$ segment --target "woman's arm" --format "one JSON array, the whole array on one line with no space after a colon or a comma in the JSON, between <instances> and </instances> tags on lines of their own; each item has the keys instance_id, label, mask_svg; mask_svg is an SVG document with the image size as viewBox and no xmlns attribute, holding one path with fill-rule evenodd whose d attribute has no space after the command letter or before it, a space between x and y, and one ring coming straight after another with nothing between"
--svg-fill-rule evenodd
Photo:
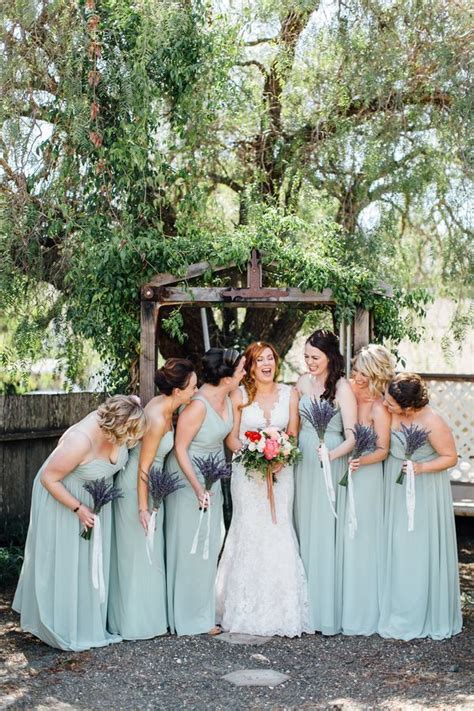
<instances>
[{"instance_id":1,"label":"woman's arm","mask_svg":"<svg viewBox=\"0 0 474 711\"><path fill-rule=\"evenodd\" d=\"M363 455L359 458L351 461L351 468L354 472L359 466L371 464L385 460L388 454L390 443L390 433L391 417L385 406L382 403L378 402L372 406L373 425L377 436L377 448L374 452Z\"/></svg>"},{"instance_id":2,"label":"woman's arm","mask_svg":"<svg viewBox=\"0 0 474 711\"><path fill-rule=\"evenodd\" d=\"M457 462L458 458L454 439L451 428L447 424L442 417L434 412L426 428L430 430L429 440L435 450L439 456L433 460L425 462L413 462L415 474L438 472L454 466Z\"/></svg>"},{"instance_id":3,"label":"woman's arm","mask_svg":"<svg viewBox=\"0 0 474 711\"><path fill-rule=\"evenodd\" d=\"M161 417L151 421L149 426L142 440L137 473L137 489L138 509L139 519L142 526L147 532L150 515L148 507L149 490L147 476L152 465L166 427L165 419Z\"/></svg>"},{"instance_id":4,"label":"woman's arm","mask_svg":"<svg viewBox=\"0 0 474 711\"><path fill-rule=\"evenodd\" d=\"M225 441L226 446L234 453L238 452L242 448L242 443L239 437L241 418L241 410L239 406L242 405L243 401L242 394L239 387L230 394L233 411L233 427Z\"/></svg>"},{"instance_id":5,"label":"woman's arm","mask_svg":"<svg viewBox=\"0 0 474 711\"><path fill-rule=\"evenodd\" d=\"M86 529L94 526L94 517L91 510L68 491L62 482L74 469L86 460L91 450L90 440L82 433L72 431L65 436L51 456L40 478L41 483L55 499L73 512L78 507L76 514Z\"/></svg>"},{"instance_id":6,"label":"woman's arm","mask_svg":"<svg viewBox=\"0 0 474 711\"><path fill-rule=\"evenodd\" d=\"M329 457L331 461L348 454L354 448L354 437L353 430L357 420L357 405L355 396L349 383L345 378L341 378L336 385L336 397L341 411L343 423L345 440L339 446L334 449L329 451Z\"/></svg>"},{"instance_id":7,"label":"woman's arm","mask_svg":"<svg viewBox=\"0 0 474 711\"><path fill-rule=\"evenodd\" d=\"M290 399L289 414L289 420L287 429L287 433L293 436L297 436L299 429L299 394L297 388L293 387L291 391Z\"/></svg>"},{"instance_id":8,"label":"woman's arm","mask_svg":"<svg viewBox=\"0 0 474 711\"><path fill-rule=\"evenodd\" d=\"M188 451L190 445L203 423L206 415L206 408L204 403L199 400L193 400L182 412L179 417L176 430L175 445L176 456L179 464L195 493L200 506L204 506L204 498L205 492L204 488L196 476Z\"/></svg>"}]
</instances>

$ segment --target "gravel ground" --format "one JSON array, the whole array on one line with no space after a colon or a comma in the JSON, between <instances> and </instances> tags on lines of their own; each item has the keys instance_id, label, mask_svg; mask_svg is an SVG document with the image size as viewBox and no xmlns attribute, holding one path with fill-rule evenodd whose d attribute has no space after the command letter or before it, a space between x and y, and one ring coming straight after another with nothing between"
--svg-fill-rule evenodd
<instances>
[{"instance_id":1,"label":"gravel ground","mask_svg":"<svg viewBox=\"0 0 474 711\"><path fill-rule=\"evenodd\" d=\"M383 640L374 634L371 638L307 636L295 640L274 638L262 646L233 645L204 636L179 638L169 636L141 642L127 642L83 653L70 653L53 650L18 628L18 616L9 609L14 590L3 591L0 598L1 682L0 708L17 709L115 709L204 709L215 711L223 709L271 709L275 711L305 709L474 709L473 664L472 660L474 620L474 559L472 521L464 521L461 526L459 543L465 629L452 640L437 642L425 639L406 642ZM222 679L225 674L242 669L271 669L288 674L289 680L277 687L237 687Z\"/></svg>"}]
</instances>

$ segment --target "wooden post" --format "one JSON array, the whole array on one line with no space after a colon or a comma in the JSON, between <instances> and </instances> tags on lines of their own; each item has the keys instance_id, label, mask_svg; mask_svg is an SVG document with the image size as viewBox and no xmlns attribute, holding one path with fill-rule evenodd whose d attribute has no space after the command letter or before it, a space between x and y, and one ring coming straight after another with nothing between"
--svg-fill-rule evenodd
<instances>
[{"instance_id":1,"label":"wooden post","mask_svg":"<svg viewBox=\"0 0 474 711\"><path fill-rule=\"evenodd\" d=\"M353 343L354 355L361 348L369 344L370 340L370 313L366 310L358 307L355 318L353 329Z\"/></svg>"},{"instance_id":2,"label":"wooden post","mask_svg":"<svg viewBox=\"0 0 474 711\"><path fill-rule=\"evenodd\" d=\"M141 300L141 327L140 350L140 396L143 407L155 395L154 380L156 365L156 331L159 309L159 305L155 302L143 299Z\"/></svg>"}]
</instances>

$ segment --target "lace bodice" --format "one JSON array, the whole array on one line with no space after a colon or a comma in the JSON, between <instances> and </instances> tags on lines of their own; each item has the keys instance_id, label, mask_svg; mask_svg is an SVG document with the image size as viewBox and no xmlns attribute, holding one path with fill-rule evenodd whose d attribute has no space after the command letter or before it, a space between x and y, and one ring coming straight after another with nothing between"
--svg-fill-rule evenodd
<instances>
[{"instance_id":1,"label":"lace bodice","mask_svg":"<svg viewBox=\"0 0 474 711\"><path fill-rule=\"evenodd\" d=\"M276 427L283 430L287 428L289 420L289 404L291 392L291 387L284 384L278 384L278 396L270 412L270 420L268 421L262 408L258 402L254 401L248 406L242 409L240 428L240 440L244 437L244 431L260 429L270 426ZM244 403L248 402L248 397L244 387L240 386Z\"/></svg>"}]
</instances>

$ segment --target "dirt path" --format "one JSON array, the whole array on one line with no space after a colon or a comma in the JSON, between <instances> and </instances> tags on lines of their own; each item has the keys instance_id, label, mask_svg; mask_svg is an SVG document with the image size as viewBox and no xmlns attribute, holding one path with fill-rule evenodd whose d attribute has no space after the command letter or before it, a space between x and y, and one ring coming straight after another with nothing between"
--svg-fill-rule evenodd
<instances>
[{"instance_id":1,"label":"dirt path","mask_svg":"<svg viewBox=\"0 0 474 711\"><path fill-rule=\"evenodd\" d=\"M1 599L0 637L3 687L0 708L17 709L115 709L190 709L216 711L223 709L270 709L277 711L304 709L474 709L473 664L472 660L474 621L474 558L471 533L460 539L460 565L463 593L465 627L460 635L445 641L418 640L411 642L386 641L375 635L369 638L308 636L295 640L274 638L262 646L232 645L203 636L183 638L167 637L141 642L128 642L84 653L69 653L52 650L18 628L18 617L10 608L13 590L5 591ZM275 688L255 687L236 687L221 678L229 671L248 669L271 669L288 674L289 680Z\"/></svg>"}]
</instances>

